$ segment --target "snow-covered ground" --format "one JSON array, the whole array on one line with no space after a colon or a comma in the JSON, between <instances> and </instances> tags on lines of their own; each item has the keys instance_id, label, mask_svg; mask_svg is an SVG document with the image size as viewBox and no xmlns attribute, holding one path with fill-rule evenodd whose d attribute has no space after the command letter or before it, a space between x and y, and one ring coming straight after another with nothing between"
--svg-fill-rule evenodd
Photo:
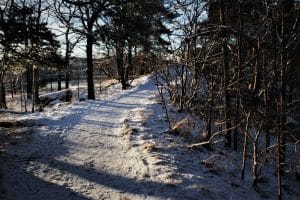
<instances>
[{"instance_id":1,"label":"snow-covered ground","mask_svg":"<svg viewBox=\"0 0 300 200\"><path fill-rule=\"evenodd\" d=\"M39 199L43 200L76 199L120 199L124 200L135 199L257 199L268 198L273 200L276 196L273 178L265 183L268 188L261 191L255 191L251 186L249 178L241 182L239 177L240 155L229 150L211 151L203 149L202 151L190 150L185 147L185 143L177 136L164 134L168 127L164 110L160 103L156 88L150 76L144 76L134 81L130 90L122 91L119 83L108 88L106 93L100 100L57 104L43 112L38 112L30 114L4 114L7 120L12 119L28 121L34 125L31 129L33 133L19 136L13 145L9 146L0 156L0 167L2 168L0 198L11 200L17 199L24 200ZM284 190L285 199L299 199L299 193L297 189L299 182L290 182L289 189Z\"/></svg>"}]
</instances>

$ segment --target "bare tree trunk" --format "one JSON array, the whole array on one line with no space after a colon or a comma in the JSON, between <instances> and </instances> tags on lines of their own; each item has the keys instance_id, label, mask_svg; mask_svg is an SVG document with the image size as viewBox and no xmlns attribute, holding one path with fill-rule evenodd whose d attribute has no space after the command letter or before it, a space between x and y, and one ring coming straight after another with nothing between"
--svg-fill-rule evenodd
<instances>
[{"instance_id":1,"label":"bare tree trunk","mask_svg":"<svg viewBox=\"0 0 300 200\"><path fill-rule=\"evenodd\" d=\"M280 66L281 64L280 77L280 84L281 88L280 93L280 116L281 140L282 148L280 153L282 158L282 173L284 173L285 162L286 142L286 131L287 133L286 127L286 123L287 119L286 115L287 111L286 106L287 102L286 93L287 82L286 78L287 74L286 73L288 65L287 58L286 44L285 25L286 27L285 20L285 15L284 6L282 2L281 9L281 52L280 60L281 60Z\"/></svg>"},{"instance_id":2,"label":"bare tree trunk","mask_svg":"<svg viewBox=\"0 0 300 200\"><path fill-rule=\"evenodd\" d=\"M57 84L58 82L58 86L57 90L60 91L61 91L62 87L61 86L61 73L59 70L58 75L58 80Z\"/></svg>"},{"instance_id":3,"label":"bare tree trunk","mask_svg":"<svg viewBox=\"0 0 300 200\"><path fill-rule=\"evenodd\" d=\"M65 89L68 89L69 88L70 74L69 62L70 58L70 47L69 34L69 30L70 30L68 27L65 33L66 46L65 55L65 68L66 66L65 73Z\"/></svg>"},{"instance_id":4,"label":"bare tree trunk","mask_svg":"<svg viewBox=\"0 0 300 200\"><path fill-rule=\"evenodd\" d=\"M66 67L65 78L65 89L68 89L69 88L70 76L69 62Z\"/></svg>"},{"instance_id":5,"label":"bare tree trunk","mask_svg":"<svg viewBox=\"0 0 300 200\"><path fill-rule=\"evenodd\" d=\"M126 83L128 86L129 75L130 71L132 68L132 46L133 45L129 44L128 49L128 61L127 66L125 72L125 77Z\"/></svg>"},{"instance_id":6,"label":"bare tree trunk","mask_svg":"<svg viewBox=\"0 0 300 200\"><path fill-rule=\"evenodd\" d=\"M38 68L34 68L33 74L34 78L33 85L34 83L34 98L37 105L39 102L39 72Z\"/></svg>"},{"instance_id":7,"label":"bare tree trunk","mask_svg":"<svg viewBox=\"0 0 300 200\"><path fill-rule=\"evenodd\" d=\"M10 80L10 89L12 100L14 97L14 80L12 80L14 79Z\"/></svg>"},{"instance_id":8,"label":"bare tree trunk","mask_svg":"<svg viewBox=\"0 0 300 200\"><path fill-rule=\"evenodd\" d=\"M23 79L21 79L21 99L23 99L24 103L24 111L27 112L27 100L25 95L24 88Z\"/></svg>"},{"instance_id":9,"label":"bare tree trunk","mask_svg":"<svg viewBox=\"0 0 300 200\"><path fill-rule=\"evenodd\" d=\"M120 83L121 81L122 88L123 90L126 89L127 85L126 84L125 72L124 65L123 56L124 58L124 49L123 45L121 41L117 41L117 46L116 50L117 58L117 67Z\"/></svg>"},{"instance_id":10,"label":"bare tree trunk","mask_svg":"<svg viewBox=\"0 0 300 200\"><path fill-rule=\"evenodd\" d=\"M27 80L26 78L27 92L27 99L31 99L32 98L32 94L33 90L32 92L33 85L32 87L33 83L33 67L30 65L29 64L26 68L26 74Z\"/></svg>"},{"instance_id":11,"label":"bare tree trunk","mask_svg":"<svg viewBox=\"0 0 300 200\"><path fill-rule=\"evenodd\" d=\"M282 198L282 175L283 171L282 166L282 154L281 156L282 150L282 130L280 128L281 123L280 120L280 113L278 112L277 115L277 187L278 199L281 200ZM280 109L278 103L277 106L278 111Z\"/></svg>"},{"instance_id":12,"label":"bare tree trunk","mask_svg":"<svg viewBox=\"0 0 300 200\"><path fill-rule=\"evenodd\" d=\"M261 132L259 131L261 130L255 130L257 131L256 134L255 138L252 142L253 150L253 166L252 170L253 168L252 175L252 184L255 189L257 187L258 179L258 173L257 175L258 171L258 140Z\"/></svg>"},{"instance_id":13,"label":"bare tree trunk","mask_svg":"<svg viewBox=\"0 0 300 200\"><path fill-rule=\"evenodd\" d=\"M22 79L20 79L20 110L23 111L23 86Z\"/></svg>"},{"instance_id":14,"label":"bare tree trunk","mask_svg":"<svg viewBox=\"0 0 300 200\"><path fill-rule=\"evenodd\" d=\"M181 65L180 76L181 88L181 92L179 106L179 112L183 111L184 107L185 90L185 83L184 79L185 67L186 67L188 66Z\"/></svg>"},{"instance_id":15,"label":"bare tree trunk","mask_svg":"<svg viewBox=\"0 0 300 200\"><path fill-rule=\"evenodd\" d=\"M280 97L279 97L276 102L277 108L276 118L277 124L277 191L278 199L281 200L282 198L282 158L281 154L282 150L282 143L281 145L282 139L282 135L281 137L282 132L281 127L280 107L279 103ZM278 54L277 45L277 25L274 16L272 16L272 39L274 47L274 52L273 50L274 55L273 60L274 58L273 67L273 71L275 75L274 80L275 85L275 89L276 93L279 89L278 84L279 77L278 79L277 52ZM272 12L272 15L276 15L274 14Z\"/></svg>"},{"instance_id":16,"label":"bare tree trunk","mask_svg":"<svg viewBox=\"0 0 300 200\"><path fill-rule=\"evenodd\" d=\"M233 148L236 152L238 148L238 136L239 136L238 132L239 126L237 126L240 120L239 115L240 109L239 111L240 105L240 79L242 60L242 40L243 24L242 13L241 9L242 3L243 2L239 1L239 30L238 49L238 60L237 73L237 77L236 96L236 104L235 123L236 127L234 130L233 144Z\"/></svg>"},{"instance_id":17,"label":"bare tree trunk","mask_svg":"<svg viewBox=\"0 0 300 200\"><path fill-rule=\"evenodd\" d=\"M92 54L93 48L93 36L89 34L87 34L86 37L87 41L86 42L86 47L87 65L87 74L88 92L88 99L95 99L94 85L93 74L93 58ZM92 32L91 30L89 33Z\"/></svg>"},{"instance_id":18,"label":"bare tree trunk","mask_svg":"<svg viewBox=\"0 0 300 200\"><path fill-rule=\"evenodd\" d=\"M0 75L1 75L0 80L0 108L5 109L7 109L6 100L5 84L4 81L4 72L1 72Z\"/></svg>"},{"instance_id":19,"label":"bare tree trunk","mask_svg":"<svg viewBox=\"0 0 300 200\"><path fill-rule=\"evenodd\" d=\"M222 60L223 74L224 102L224 108L225 128L225 146L227 147L231 147L231 128L230 109L230 99L228 87L229 83L228 70L229 72L228 55L227 45L226 38L226 34L224 29L225 28L221 27L226 25L225 21L224 8L224 4L223 0L219 0L220 8L220 22L221 28L220 26L221 31L222 49Z\"/></svg>"},{"instance_id":20,"label":"bare tree trunk","mask_svg":"<svg viewBox=\"0 0 300 200\"><path fill-rule=\"evenodd\" d=\"M247 114L246 125L244 133L244 137L243 152L242 164L241 171L241 179L244 180L245 175L245 171L247 156L247 152L248 136L248 132L250 113L248 115Z\"/></svg>"},{"instance_id":21,"label":"bare tree trunk","mask_svg":"<svg viewBox=\"0 0 300 200\"><path fill-rule=\"evenodd\" d=\"M50 81L50 91L53 92L53 80L51 76Z\"/></svg>"},{"instance_id":22,"label":"bare tree trunk","mask_svg":"<svg viewBox=\"0 0 300 200\"><path fill-rule=\"evenodd\" d=\"M212 134L212 124L213 112L214 100L214 96L213 92L214 88L214 81L212 76L211 78L211 87L210 89L211 97L208 116L207 127L207 140L209 140L211 138Z\"/></svg>"},{"instance_id":23,"label":"bare tree trunk","mask_svg":"<svg viewBox=\"0 0 300 200\"><path fill-rule=\"evenodd\" d=\"M32 98L31 96L32 102L32 107L31 112L34 113L35 111L35 79L34 72L32 72L33 76L32 77L32 90L31 88L32 92Z\"/></svg>"},{"instance_id":24,"label":"bare tree trunk","mask_svg":"<svg viewBox=\"0 0 300 200\"><path fill-rule=\"evenodd\" d=\"M252 146L253 144L253 166L252 170L253 168L252 175L252 185L255 189L257 186L257 141L253 141Z\"/></svg>"},{"instance_id":25,"label":"bare tree trunk","mask_svg":"<svg viewBox=\"0 0 300 200\"><path fill-rule=\"evenodd\" d=\"M265 132L265 149L267 154L268 152L268 148L270 145L270 132L269 134L271 127L271 120L273 119L270 119L269 104L268 106L269 101L268 82L267 72L266 53L267 52L263 51L263 65L264 83L264 91L265 89L264 96L264 100L265 114L266 118Z\"/></svg>"}]
</instances>

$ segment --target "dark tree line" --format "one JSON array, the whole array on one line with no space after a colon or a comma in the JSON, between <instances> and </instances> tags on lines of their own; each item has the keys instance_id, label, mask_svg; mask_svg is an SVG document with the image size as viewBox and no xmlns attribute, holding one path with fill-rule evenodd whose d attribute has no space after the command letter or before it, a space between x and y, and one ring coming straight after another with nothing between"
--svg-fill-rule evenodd
<instances>
[{"instance_id":1,"label":"dark tree line","mask_svg":"<svg viewBox=\"0 0 300 200\"><path fill-rule=\"evenodd\" d=\"M169 34L169 30L163 25L163 21L174 18L174 15L165 8L163 1L156 1L146 2L137 0L125 1L121 0L109 1L81 1L64 0L60 1L56 1L58 6L64 4L68 7L74 6L74 10L72 13L72 19L64 17L63 21L67 24L67 30L70 29L84 38L86 46L87 69L88 99L95 99L93 71L93 49L94 45L105 44L112 47L116 54L117 68L119 79L122 84L122 88L126 89L128 85L128 75L131 69L132 56L133 48L138 49L141 51L149 51L157 47L166 43L166 41L160 36L163 34ZM126 54L128 58L124 58Z\"/></svg>"},{"instance_id":2,"label":"dark tree line","mask_svg":"<svg viewBox=\"0 0 300 200\"><path fill-rule=\"evenodd\" d=\"M32 99L33 103L37 103L39 94L38 91L39 68L43 66L53 66L57 68L58 74L58 90L61 90L61 79L63 74L65 74L66 80L66 88L69 88L69 76L70 72L69 61L75 47L80 42L85 44L87 73L88 99L95 99L93 57L95 53L94 49L95 45L104 45L109 46L116 55L118 76L123 89L127 89L129 76L132 66L133 52L143 52L149 54L157 50L162 46L170 44L165 39L170 32L164 23L170 21L175 17L174 13L169 11L165 6L164 1L152 1L146 2L138 0L122 1L124 0L108 1L104 0L98 1L49 0L37 0L33 1L23 0L7 0L1 3L0 34L2 70L1 77L2 82L0 100L2 108L6 108L5 97L4 78L5 71L9 68L12 72L19 66L26 71L26 81L27 99ZM50 26L49 21L53 24L53 20L57 25L59 30L55 30ZM22 63L12 63L13 60L17 60ZM62 40L58 41L59 37L63 36ZM23 59L14 59L18 56ZM63 55L60 55L63 50Z\"/></svg>"},{"instance_id":3,"label":"dark tree line","mask_svg":"<svg viewBox=\"0 0 300 200\"><path fill-rule=\"evenodd\" d=\"M37 85L38 71L39 66L46 65L60 65L61 60L59 55L57 53L59 46L59 42L54 38L56 37L47 26L47 22L44 18L44 13L47 8L44 8L43 3L41 0L27 2L22 0L18 1L9 0L5 1L2 1L0 7L0 33L1 67L0 65L1 73L1 83L0 108L6 108L5 93L5 87L4 80L6 72L13 71L20 74L23 70L26 71L27 98L37 102L38 98L38 89Z\"/></svg>"}]
</instances>

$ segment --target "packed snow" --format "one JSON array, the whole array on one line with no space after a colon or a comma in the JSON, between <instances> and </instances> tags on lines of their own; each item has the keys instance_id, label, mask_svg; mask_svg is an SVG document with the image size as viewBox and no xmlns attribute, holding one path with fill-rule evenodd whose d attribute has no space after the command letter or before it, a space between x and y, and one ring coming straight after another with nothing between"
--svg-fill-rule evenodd
<instances>
[{"instance_id":1,"label":"packed snow","mask_svg":"<svg viewBox=\"0 0 300 200\"><path fill-rule=\"evenodd\" d=\"M252 188L250 179L240 180L240 154L229 150L193 150L189 149L183 139L177 136L166 134L168 127L165 112L153 80L150 76L144 76L134 81L130 89L122 91L119 84L110 86L100 100L92 101L88 100L70 103L58 103L40 112L29 114L21 113L17 114L9 113L4 114L6 119L25 121L32 125L27 132L17 137L16 141L1 153L0 160L2 171L0 175L1 179L1 190L0 199L16 200L39 199L59 200L64 199L169 199L250 199L275 198L276 184L273 176L264 184L268 185L268 189L261 191L256 191ZM296 191L299 186L299 182L294 182L285 191L286 199L299 199L299 192Z\"/></svg>"}]
</instances>

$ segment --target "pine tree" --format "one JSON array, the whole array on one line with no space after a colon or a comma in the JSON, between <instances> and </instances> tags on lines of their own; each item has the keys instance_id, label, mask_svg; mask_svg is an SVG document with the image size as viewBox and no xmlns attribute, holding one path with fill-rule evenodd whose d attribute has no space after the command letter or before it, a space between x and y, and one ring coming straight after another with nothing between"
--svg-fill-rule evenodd
<instances>
[{"instance_id":1,"label":"pine tree","mask_svg":"<svg viewBox=\"0 0 300 200\"><path fill-rule=\"evenodd\" d=\"M163 23L163 21L172 19L175 16L170 12L167 16L168 10L164 6L164 1L156 1L146 2L138 0L125 1L123 0L117 0L113 2L110 12L108 12L109 22L105 27L106 29L106 34L102 36L106 41L112 43L116 50L117 62L117 66L119 78L122 84L122 88L125 89L128 85L128 76L132 60L132 50L133 46L142 46L145 51L150 51L159 46L169 44L160 35L171 33L170 32ZM127 66L124 62L124 53L127 48L128 55L127 60Z\"/></svg>"},{"instance_id":2,"label":"pine tree","mask_svg":"<svg viewBox=\"0 0 300 200\"><path fill-rule=\"evenodd\" d=\"M46 22L42 22L41 17L43 11L42 8L42 3L40 0L32 4L16 3L13 1L7 1L6 7L1 8L0 31L1 29L1 44L5 55L2 60L2 66L3 72L2 76L4 79L4 73L8 66L8 61L17 56L27 61L25 63L27 70L27 88L28 98L31 98L33 94L33 88L35 88L35 100L38 101L38 87L33 84L34 76L33 70L34 72L33 64L37 67L40 65L48 65L46 58L53 57L54 54L57 57L57 50L60 44L55 40L55 36L48 28ZM60 63L59 59L54 63ZM0 96L5 97L5 94Z\"/></svg>"}]
</instances>

